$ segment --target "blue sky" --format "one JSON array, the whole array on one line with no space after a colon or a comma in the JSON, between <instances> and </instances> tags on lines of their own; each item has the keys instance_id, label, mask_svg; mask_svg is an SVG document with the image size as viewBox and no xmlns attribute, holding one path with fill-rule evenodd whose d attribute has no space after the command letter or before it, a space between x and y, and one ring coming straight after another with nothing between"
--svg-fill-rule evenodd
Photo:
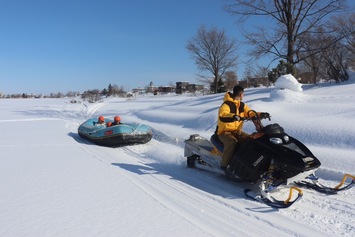
<instances>
[{"instance_id":1,"label":"blue sky","mask_svg":"<svg viewBox=\"0 0 355 237\"><path fill-rule=\"evenodd\" d=\"M151 81L157 86L162 86L179 81L189 81L195 84L198 72L196 65L185 48L187 41L195 35L199 26L204 25L208 27L214 26L225 31L229 37L242 40L241 34L235 22L235 18L223 10L224 0L132 0L128 1L116 0L0 0L0 92L5 94L18 93L43 93L77 91L82 92L89 89L102 89L107 87L109 83L121 86L128 90L138 87L146 87ZM237 73L240 79L243 75L244 65L240 64ZM246 56L243 46L239 51L241 62Z\"/></svg>"}]
</instances>

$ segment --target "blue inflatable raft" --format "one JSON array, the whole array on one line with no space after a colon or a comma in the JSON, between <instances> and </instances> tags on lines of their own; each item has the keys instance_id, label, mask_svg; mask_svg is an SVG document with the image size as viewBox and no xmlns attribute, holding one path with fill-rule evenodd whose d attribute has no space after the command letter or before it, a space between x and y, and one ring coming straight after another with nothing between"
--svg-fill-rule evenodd
<instances>
[{"instance_id":1,"label":"blue inflatable raft","mask_svg":"<svg viewBox=\"0 0 355 237\"><path fill-rule=\"evenodd\" d=\"M134 123L130 124L125 123L108 127L104 125L96 125L97 119L90 119L85 122L78 127L78 133L81 137L93 142L93 143L104 146L115 147L127 145L139 144L143 144L149 142L152 137L152 131L147 125ZM105 119L105 124L113 121L109 119Z\"/></svg>"}]
</instances>

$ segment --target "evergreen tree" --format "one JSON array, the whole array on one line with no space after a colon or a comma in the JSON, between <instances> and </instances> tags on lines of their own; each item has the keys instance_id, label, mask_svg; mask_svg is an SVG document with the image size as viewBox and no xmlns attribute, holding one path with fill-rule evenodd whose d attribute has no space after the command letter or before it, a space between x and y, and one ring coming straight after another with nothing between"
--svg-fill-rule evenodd
<instances>
[{"instance_id":1,"label":"evergreen tree","mask_svg":"<svg viewBox=\"0 0 355 237\"><path fill-rule=\"evenodd\" d=\"M223 78L219 78L217 82L217 89L215 88L215 84L214 82L210 84L210 88L211 92L221 93L222 92L226 92L226 88L225 84L222 79Z\"/></svg>"}]
</instances>

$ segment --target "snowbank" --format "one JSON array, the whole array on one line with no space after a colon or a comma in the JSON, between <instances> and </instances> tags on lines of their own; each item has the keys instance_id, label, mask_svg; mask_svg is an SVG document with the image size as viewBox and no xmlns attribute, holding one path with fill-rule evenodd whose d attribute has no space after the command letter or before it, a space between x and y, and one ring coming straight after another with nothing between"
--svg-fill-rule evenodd
<instances>
[{"instance_id":1,"label":"snowbank","mask_svg":"<svg viewBox=\"0 0 355 237\"><path fill-rule=\"evenodd\" d=\"M288 75L283 75L278 78L275 84L275 89L270 92L270 100L273 101L298 102L304 101L305 95L299 92L303 91L301 86L303 86L290 74L286 74Z\"/></svg>"},{"instance_id":2,"label":"snowbank","mask_svg":"<svg viewBox=\"0 0 355 237\"><path fill-rule=\"evenodd\" d=\"M295 92L301 92L302 90L302 85L290 74L286 74L288 75L283 75L278 78L275 84L275 89L288 89Z\"/></svg>"},{"instance_id":3,"label":"snowbank","mask_svg":"<svg viewBox=\"0 0 355 237\"><path fill-rule=\"evenodd\" d=\"M304 94L287 89L283 89L285 90L274 90L270 92L270 100L273 101L281 101L293 103L294 102L303 102L306 96Z\"/></svg>"}]
</instances>

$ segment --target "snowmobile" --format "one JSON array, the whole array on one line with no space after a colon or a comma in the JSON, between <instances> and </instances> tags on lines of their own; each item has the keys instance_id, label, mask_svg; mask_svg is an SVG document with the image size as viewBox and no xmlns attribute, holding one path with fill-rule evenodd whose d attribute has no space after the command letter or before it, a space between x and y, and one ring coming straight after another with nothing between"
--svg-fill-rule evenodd
<instances>
[{"instance_id":1,"label":"snowmobile","mask_svg":"<svg viewBox=\"0 0 355 237\"><path fill-rule=\"evenodd\" d=\"M255 111L251 111L246 118L240 118L245 121L252 121L256 127L256 132L250 135L250 138L242 142L238 143L234 156L225 170L222 170L220 165L223 148L223 143L218 139L218 135L214 132L209 141L198 134L192 134L185 142L184 155L187 159L187 167L203 169L224 175L228 178L240 182L247 182L251 186L256 187L256 191L249 188L245 189L244 193L246 197L266 204L272 207L279 208L287 208L302 198L303 193L301 187L309 188L327 194L336 194L337 192L351 188L355 183L355 176L349 174L345 174L340 184L333 188L320 184L315 172L322 164L304 144L295 138L287 134L279 124L275 123L264 126L261 122L261 120ZM346 185L343 184L348 178L352 179L350 183ZM283 200L279 200L279 198L283 192Z\"/></svg>"}]
</instances>

